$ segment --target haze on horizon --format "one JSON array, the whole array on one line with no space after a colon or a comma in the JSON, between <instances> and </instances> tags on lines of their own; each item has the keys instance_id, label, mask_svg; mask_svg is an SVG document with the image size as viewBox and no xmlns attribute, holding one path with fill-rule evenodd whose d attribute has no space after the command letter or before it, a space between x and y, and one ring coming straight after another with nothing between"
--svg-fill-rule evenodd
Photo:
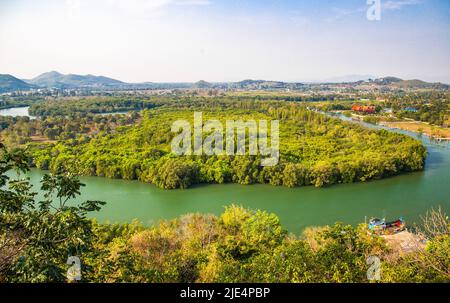
<instances>
[{"instance_id":1,"label":"haze on horizon","mask_svg":"<svg viewBox=\"0 0 450 303\"><path fill-rule=\"evenodd\" d=\"M382 0L381 21L369 21L366 16L367 7L366 0L291 1L260 0L256 1L226 0L34 0L0 0L0 73L7 73L25 79L53 70L63 73L103 75L127 82L194 82L201 79L214 82L260 79L286 81L318 81L348 75L396 76L406 79L417 79L450 83L450 2L438 0Z\"/></svg>"}]
</instances>

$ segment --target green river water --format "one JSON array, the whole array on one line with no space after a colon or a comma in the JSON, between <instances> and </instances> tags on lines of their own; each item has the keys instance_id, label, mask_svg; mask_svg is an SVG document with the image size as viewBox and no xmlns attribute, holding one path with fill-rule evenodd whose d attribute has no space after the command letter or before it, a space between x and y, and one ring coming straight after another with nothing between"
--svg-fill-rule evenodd
<instances>
[{"instance_id":1,"label":"green river water","mask_svg":"<svg viewBox=\"0 0 450 303\"><path fill-rule=\"evenodd\" d=\"M433 206L442 206L448 213L450 209L450 148L448 143L441 144L433 143L427 137L421 138L429 153L424 171L363 183L337 185L325 188L304 187L294 188L275 187L268 185L239 185L235 184L215 185L203 185L184 190L163 190L151 185L136 181L116 180L97 177L81 177L82 182L86 184L79 199L102 200L107 202L100 212L93 214L100 222L129 222L135 218L148 225L163 219L172 219L184 214L194 212L220 214L225 206L233 203L254 209L261 209L278 215L284 227L291 232L298 233L307 226L319 226L339 221L355 225L373 216L394 219L402 215L408 223L418 222L421 215ZM44 172L33 168L29 174L32 183L37 185ZM413 133L397 131L416 137ZM364 124L369 127L380 127Z\"/></svg>"}]
</instances>

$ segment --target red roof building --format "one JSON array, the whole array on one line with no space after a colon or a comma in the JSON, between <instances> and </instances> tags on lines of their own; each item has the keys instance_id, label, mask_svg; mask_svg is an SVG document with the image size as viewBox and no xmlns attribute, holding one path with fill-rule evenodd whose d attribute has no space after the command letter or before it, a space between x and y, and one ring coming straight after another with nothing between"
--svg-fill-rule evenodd
<instances>
[{"instance_id":1,"label":"red roof building","mask_svg":"<svg viewBox=\"0 0 450 303\"><path fill-rule=\"evenodd\" d=\"M375 106L367 106L353 105L352 108L352 110L356 112L371 113L375 113L376 111L376 110Z\"/></svg>"}]
</instances>

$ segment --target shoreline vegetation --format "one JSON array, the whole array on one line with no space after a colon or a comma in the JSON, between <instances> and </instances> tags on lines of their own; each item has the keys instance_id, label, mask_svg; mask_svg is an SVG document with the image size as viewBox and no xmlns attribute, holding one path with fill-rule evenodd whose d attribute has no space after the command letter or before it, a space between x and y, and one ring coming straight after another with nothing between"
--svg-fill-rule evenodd
<instances>
[{"instance_id":1,"label":"shoreline vegetation","mask_svg":"<svg viewBox=\"0 0 450 303\"><path fill-rule=\"evenodd\" d=\"M111 283L116 282L155 283L184 282L210 282L323 283L368 283L369 258L380 258L381 272L378 282L386 283L401 282L450 282L449 234L450 222L441 209L433 209L424 215L423 223L414 233L399 237L411 239L408 243L371 234L364 223L354 227L339 222L334 225L308 228L300 235L288 234L275 214L264 211L246 209L237 205L229 205L220 216L201 214L188 214L172 220L165 220L149 227L144 227L138 222L127 224L100 224L86 217L88 213L98 211L106 202L96 201L86 201L74 206L68 206L71 200L77 197L83 184L76 178L68 174L46 175L41 182L42 200L36 200L36 194L27 179L12 180L5 174L10 170L17 170L25 173L28 169L26 154L21 150L8 151L1 144L0 179L0 282L67 282L70 277L66 275L68 256L75 256L81 260L80 275L81 282Z\"/></svg>"},{"instance_id":2,"label":"shoreline vegetation","mask_svg":"<svg viewBox=\"0 0 450 303\"><path fill-rule=\"evenodd\" d=\"M424 122L416 121L398 121L392 122L386 121L382 121L378 124L383 125L391 128L405 130L413 132L420 134L424 134L431 138L436 139L443 139L446 141L450 141L450 129L432 125L428 124Z\"/></svg>"},{"instance_id":3,"label":"shoreline vegetation","mask_svg":"<svg viewBox=\"0 0 450 303\"><path fill-rule=\"evenodd\" d=\"M420 135L425 135L432 139L447 141L450 141L450 128L431 124L427 122L418 121L406 118L395 118L376 115L361 115L350 113L347 111L333 111L329 114L340 113L347 117L368 123L384 126L388 127L392 129L397 129L404 130L416 133Z\"/></svg>"},{"instance_id":4,"label":"shoreline vegetation","mask_svg":"<svg viewBox=\"0 0 450 303\"><path fill-rule=\"evenodd\" d=\"M430 124L430 123L403 118L388 118L384 116L372 115L361 115L350 113L347 111L333 111L328 113L332 115L338 113L342 114L346 117L372 124L378 125L385 126L392 129L397 129L404 130L416 133L420 135L425 135L432 139L447 141L450 141L450 128Z\"/></svg>"},{"instance_id":5,"label":"shoreline vegetation","mask_svg":"<svg viewBox=\"0 0 450 303\"><path fill-rule=\"evenodd\" d=\"M216 97L198 98L151 100L131 102L126 100L119 104L126 106L151 108L118 117L96 117L80 112L67 118L50 115L38 121L24 122L24 127L32 128L28 145L33 159L32 164L39 168L53 172L68 171L75 174L144 181L165 189L187 188L195 184L206 183L229 183L250 184L259 183L291 187L311 185L319 187L342 183L363 182L423 169L427 151L419 141L407 136L383 130L377 131L311 111L301 104L282 102L237 101L233 99ZM204 111L205 119L230 120L266 120L275 119L280 121L280 164L274 167L260 167L260 156L188 156L174 157L170 150L170 143L175 134L170 132L172 122L178 119L192 120L192 113L197 110ZM97 111L115 111L110 107L116 100L88 98L61 103L55 102L36 104L32 114L60 112L66 116L74 107L79 111L90 110L94 107L100 107ZM42 134L49 139L46 143L32 142L32 138L39 138L43 142ZM2 134L13 138L14 130L7 131ZM39 123L45 124L47 134L38 133L43 127Z\"/></svg>"}]
</instances>

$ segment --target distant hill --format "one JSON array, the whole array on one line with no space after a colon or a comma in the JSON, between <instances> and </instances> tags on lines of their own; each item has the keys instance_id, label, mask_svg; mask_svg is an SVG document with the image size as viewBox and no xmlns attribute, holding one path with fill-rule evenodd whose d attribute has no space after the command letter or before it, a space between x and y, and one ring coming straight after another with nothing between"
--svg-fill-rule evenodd
<instances>
[{"instance_id":1,"label":"distant hill","mask_svg":"<svg viewBox=\"0 0 450 303\"><path fill-rule=\"evenodd\" d=\"M121 81L106 77L102 76L86 75L81 75L69 74L65 75L55 71L51 71L40 75L26 82L43 87L52 88L79 88L88 87L92 88L99 87L99 88L106 87L122 86L126 84Z\"/></svg>"},{"instance_id":2,"label":"distant hill","mask_svg":"<svg viewBox=\"0 0 450 303\"><path fill-rule=\"evenodd\" d=\"M420 80L415 79L413 80L405 80L398 82L397 82L392 85L401 88L414 88L421 89L419 88L438 89L449 89L450 87L449 85L440 83L431 83Z\"/></svg>"},{"instance_id":3,"label":"distant hill","mask_svg":"<svg viewBox=\"0 0 450 303\"><path fill-rule=\"evenodd\" d=\"M400 78L394 77L384 77L377 79L373 80L373 83L384 86L388 86L393 88L404 89L442 89L446 90L450 89L450 86L446 84L425 82L425 81L415 79L411 80L404 80Z\"/></svg>"},{"instance_id":4,"label":"distant hill","mask_svg":"<svg viewBox=\"0 0 450 303\"><path fill-rule=\"evenodd\" d=\"M367 89L367 85L374 86L378 89L399 90L429 89L446 90L450 90L450 85L439 83L431 83L416 79L412 80L404 80L400 78L394 77L371 78L367 79L368 75L352 75L328 80L334 80L320 83L306 83L260 80L256 80L248 79L236 82L208 82L203 80L193 83L188 82L178 83L158 83L154 82L128 83L107 77L91 75L62 74L56 71L51 71L40 75L30 80L21 80L10 75L0 75L0 93L31 89L35 88L82 89L114 90L155 89L227 89L250 90L309 90L317 88L326 90L329 87L341 86L346 88L351 87L355 89Z\"/></svg>"},{"instance_id":5,"label":"distant hill","mask_svg":"<svg viewBox=\"0 0 450 303\"><path fill-rule=\"evenodd\" d=\"M228 88L238 89L259 90L292 89L297 89L301 88L305 85L301 83L287 82L277 81L257 80L248 79L237 82L221 83L215 84L220 87L224 86Z\"/></svg>"},{"instance_id":6,"label":"distant hill","mask_svg":"<svg viewBox=\"0 0 450 303\"><path fill-rule=\"evenodd\" d=\"M211 88L213 85L210 83L203 80L201 80L199 81L195 83L194 83L193 87L196 88L203 89L207 88Z\"/></svg>"},{"instance_id":7,"label":"distant hill","mask_svg":"<svg viewBox=\"0 0 450 303\"><path fill-rule=\"evenodd\" d=\"M11 75L7 74L0 74L0 93L10 92L14 91L23 90L28 90L36 87L37 86L29 84Z\"/></svg>"},{"instance_id":8,"label":"distant hill","mask_svg":"<svg viewBox=\"0 0 450 303\"><path fill-rule=\"evenodd\" d=\"M366 81L370 79L373 79L378 78L372 75L345 75L347 76L334 77L326 79L322 82L329 83L349 83L353 82Z\"/></svg>"},{"instance_id":9,"label":"distant hill","mask_svg":"<svg viewBox=\"0 0 450 303\"><path fill-rule=\"evenodd\" d=\"M379 78L372 81L375 83L381 85L390 85L394 83L398 83L405 80L395 77L382 77L384 78Z\"/></svg>"},{"instance_id":10,"label":"distant hill","mask_svg":"<svg viewBox=\"0 0 450 303\"><path fill-rule=\"evenodd\" d=\"M257 80L247 79L237 82L216 82L212 83L201 80L193 84L192 84L190 88L203 89L212 89L210 88L219 89L242 89L246 90L283 89L294 89L302 87L304 85L301 83L293 83L277 81Z\"/></svg>"}]
</instances>

